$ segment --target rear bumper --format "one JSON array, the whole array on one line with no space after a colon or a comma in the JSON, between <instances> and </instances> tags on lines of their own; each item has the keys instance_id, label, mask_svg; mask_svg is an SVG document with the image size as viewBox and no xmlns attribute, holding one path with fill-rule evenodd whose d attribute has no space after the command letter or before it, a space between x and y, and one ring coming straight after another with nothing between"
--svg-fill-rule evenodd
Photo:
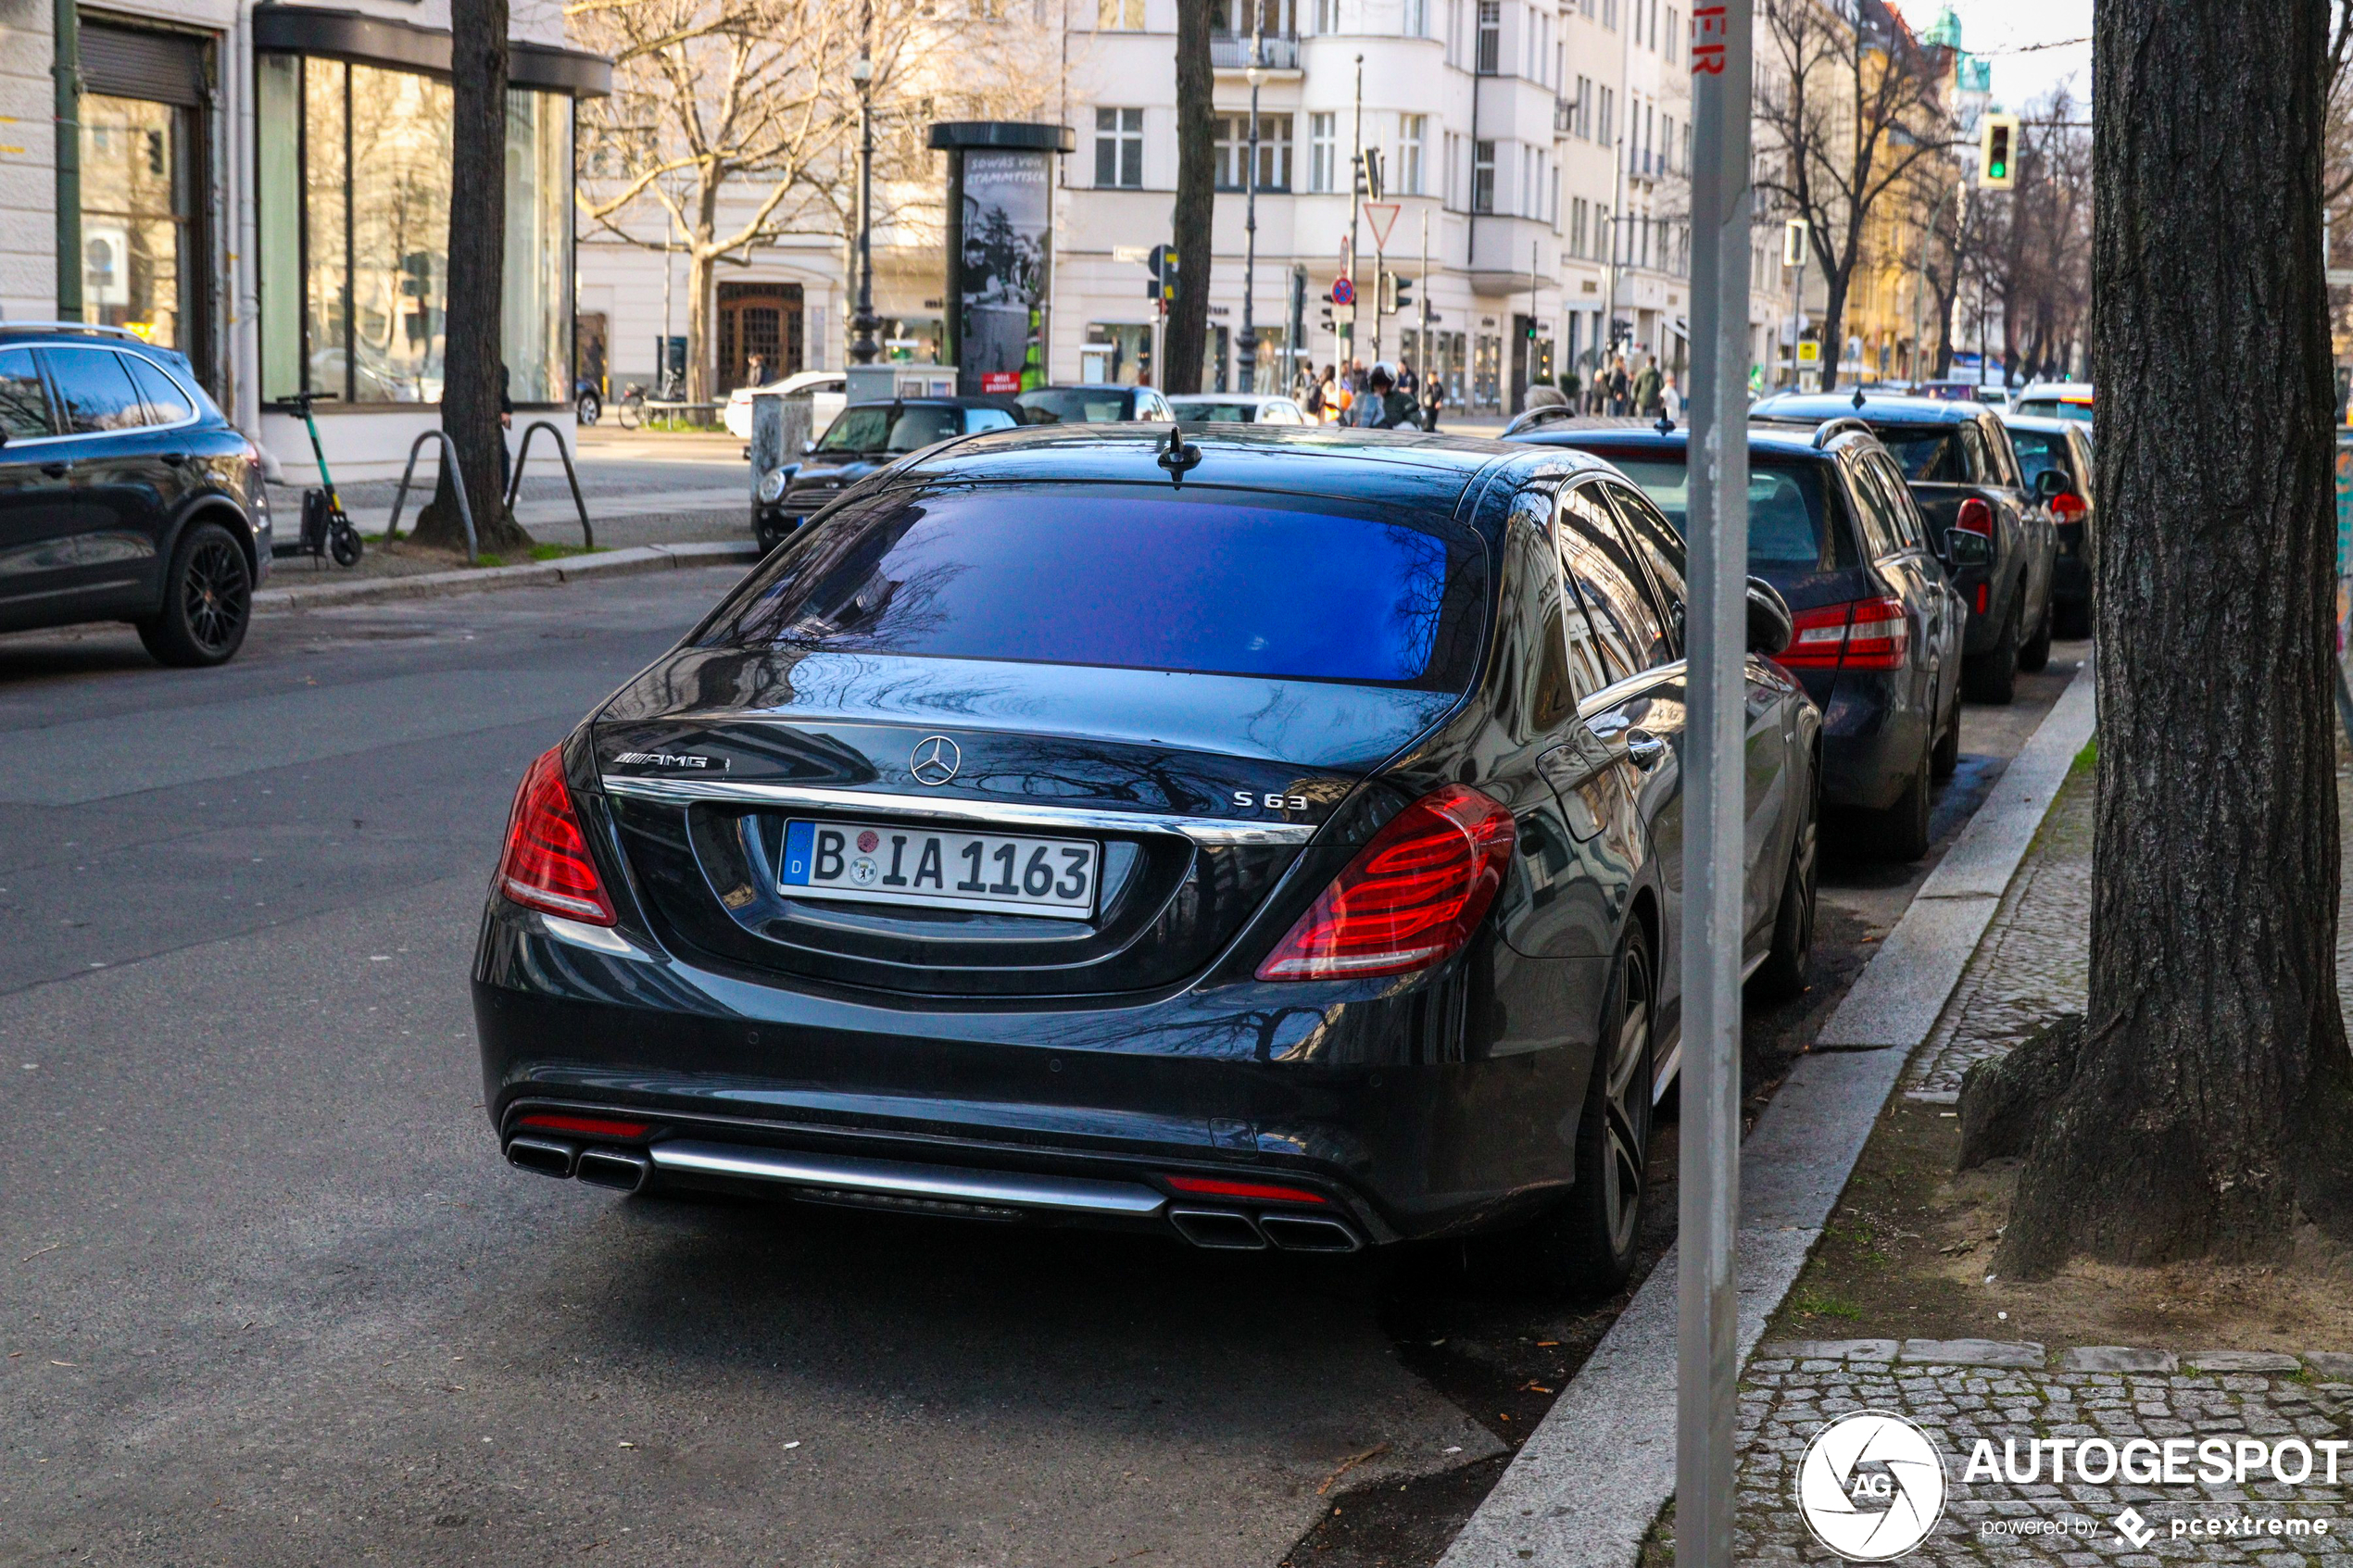
<instances>
[{"instance_id":1,"label":"rear bumper","mask_svg":"<svg viewBox=\"0 0 2353 1568\"><path fill-rule=\"evenodd\" d=\"M495 900L485 919L473 990L487 1107L503 1144L539 1134L522 1119L548 1110L645 1122L635 1139L547 1134L578 1154L596 1146L646 1158L648 1186L724 1187L821 1202L1035 1223L1173 1231L1202 1245L1284 1245L1285 1217L1337 1220L1351 1240L1291 1226L1307 1249L1328 1250L1480 1228L1530 1212L1565 1188L1574 1169L1573 1131L1592 1042L1565 1035L1471 1052L1431 1036L1432 1019L1475 1010L1452 992L1494 994L1497 966L1528 963L1497 944L1464 956L1488 969L1411 984L1246 985L1078 1005L919 1007L741 981L649 952L620 953L581 944L553 923ZM1322 1198L1321 1203L1185 1191L1175 1177L1283 1185ZM1582 960L1546 960L1556 1004L1602 985Z\"/></svg>"},{"instance_id":2,"label":"rear bumper","mask_svg":"<svg viewBox=\"0 0 2353 1568\"><path fill-rule=\"evenodd\" d=\"M1916 671L1888 672L1841 671L1816 694L1811 675L1806 684L1822 709L1822 801L1828 806L1881 810L1893 805L1915 772L1921 749L1931 742L1935 716L1906 699L1910 685L1930 686Z\"/></svg>"}]
</instances>

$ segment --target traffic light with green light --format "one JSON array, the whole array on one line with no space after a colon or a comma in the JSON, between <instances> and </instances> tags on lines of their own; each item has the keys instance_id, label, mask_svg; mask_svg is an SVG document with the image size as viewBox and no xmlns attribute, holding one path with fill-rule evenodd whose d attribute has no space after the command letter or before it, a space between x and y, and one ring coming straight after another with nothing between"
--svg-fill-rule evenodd
<instances>
[{"instance_id":1,"label":"traffic light with green light","mask_svg":"<svg viewBox=\"0 0 2353 1568\"><path fill-rule=\"evenodd\" d=\"M2016 183L2014 160L2020 122L2015 115L1989 114L1982 119L1981 132L1980 186L1986 189L2014 189Z\"/></svg>"}]
</instances>

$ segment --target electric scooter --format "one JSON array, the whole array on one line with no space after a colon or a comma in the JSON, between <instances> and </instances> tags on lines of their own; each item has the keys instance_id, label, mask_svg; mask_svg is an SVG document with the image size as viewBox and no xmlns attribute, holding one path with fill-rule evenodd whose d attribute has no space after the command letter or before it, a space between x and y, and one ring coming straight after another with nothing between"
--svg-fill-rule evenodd
<instances>
[{"instance_id":1,"label":"electric scooter","mask_svg":"<svg viewBox=\"0 0 2353 1568\"><path fill-rule=\"evenodd\" d=\"M306 489L303 494L299 539L295 552L314 557L330 556L338 566L350 567L359 561L363 552L362 538L344 509L327 465L312 410L315 395L307 392L290 395L283 401L303 417L324 489Z\"/></svg>"}]
</instances>

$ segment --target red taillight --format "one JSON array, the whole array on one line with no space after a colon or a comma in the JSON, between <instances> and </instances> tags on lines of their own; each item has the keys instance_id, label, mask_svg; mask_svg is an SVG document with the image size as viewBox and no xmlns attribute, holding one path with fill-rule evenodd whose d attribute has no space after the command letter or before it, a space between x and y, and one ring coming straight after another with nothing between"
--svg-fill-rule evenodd
<instances>
[{"instance_id":1,"label":"red taillight","mask_svg":"<svg viewBox=\"0 0 2353 1568\"><path fill-rule=\"evenodd\" d=\"M550 1113L529 1113L518 1119L518 1125L534 1129L571 1133L587 1136L632 1139L644 1136L649 1126L644 1123Z\"/></svg>"},{"instance_id":2,"label":"red taillight","mask_svg":"<svg viewBox=\"0 0 2353 1568\"><path fill-rule=\"evenodd\" d=\"M510 816L505 849L498 872L498 890L507 897L526 907L593 924L612 926L616 917L587 851L563 776L559 750L552 748L534 760L519 787Z\"/></svg>"},{"instance_id":3,"label":"red taillight","mask_svg":"<svg viewBox=\"0 0 2353 1568\"><path fill-rule=\"evenodd\" d=\"M1463 947L1500 890L1516 838L1515 820L1501 804L1476 790L1451 784L1412 803L1380 829L1323 892L1257 970L1259 979L1282 980L1380 975L1413 972L1449 958Z\"/></svg>"},{"instance_id":4,"label":"red taillight","mask_svg":"<svg viewBox=\"0 0 2353 1568\"><path fill-rule=\"evenodd\" d=\"M1908 648L1908 622L1904 605L1892 597L1876 598L1814 608L1793 613L1793 640L1776 660L1787 668L1890 670L1903 668Z\"/></svg>"},{"instance_id":5,"label":"red taillight","mask_svg":"<svg viewBox=\"0 0 2353 1568\"><path fill-rule=\"evenodd\" d=\"M1250 1200L1325 1204L1329 1201L1325 1196L1310 1190L1272 1184L1166 1174L1163 1179L1173 1189L1188 1195Z\"/></svg>"},{"instance_id":6,"label":"red taillight","mask_svg":"<svg viewBox=\"0 0 2353 1568\"><path fill-rule=\"evenodd\" d=\"M2067 492L2052 499L2050 508L2056 522L2066 523L2078 521L2088 512L2088 505L2082 496L2072 492Z\"/></svg>"},{"instance_id":7,"label":"red taillight","mask_svg":"<svg viewBox=\"0 0 2353 1568\"><path fill-rule=\"evenodd\" d=\"M1969 497L1962 501L1958 509L1956 526L1960 529L1991 539L1994 532L1994 519L1993 510L1989 503L1980 497Z\"/></svg>"}]
</instances>

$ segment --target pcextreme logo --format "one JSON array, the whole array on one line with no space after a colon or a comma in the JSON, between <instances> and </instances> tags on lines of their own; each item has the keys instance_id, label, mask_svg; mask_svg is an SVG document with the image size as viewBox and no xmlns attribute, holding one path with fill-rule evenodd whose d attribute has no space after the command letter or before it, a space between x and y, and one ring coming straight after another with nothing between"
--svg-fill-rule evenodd
<instances>
[{"instance_id":1,"label":"pcextreme logo","mask_svg":"<svg viewBox=\"0 0 2353 1568\"><path fill-rule=\"evenodd\" d=\"M1828 1549L1855 1562L1882 1562L1904 1556L1926 1539L1942 1515L1947 1480L1941 1452L1923 1431L1898 1414L1860 1410L1826 1424L1815 1436L1804 1454L1796 1485L1796 1504L1809 1530Z\"/></svg>"}]
</instances>

